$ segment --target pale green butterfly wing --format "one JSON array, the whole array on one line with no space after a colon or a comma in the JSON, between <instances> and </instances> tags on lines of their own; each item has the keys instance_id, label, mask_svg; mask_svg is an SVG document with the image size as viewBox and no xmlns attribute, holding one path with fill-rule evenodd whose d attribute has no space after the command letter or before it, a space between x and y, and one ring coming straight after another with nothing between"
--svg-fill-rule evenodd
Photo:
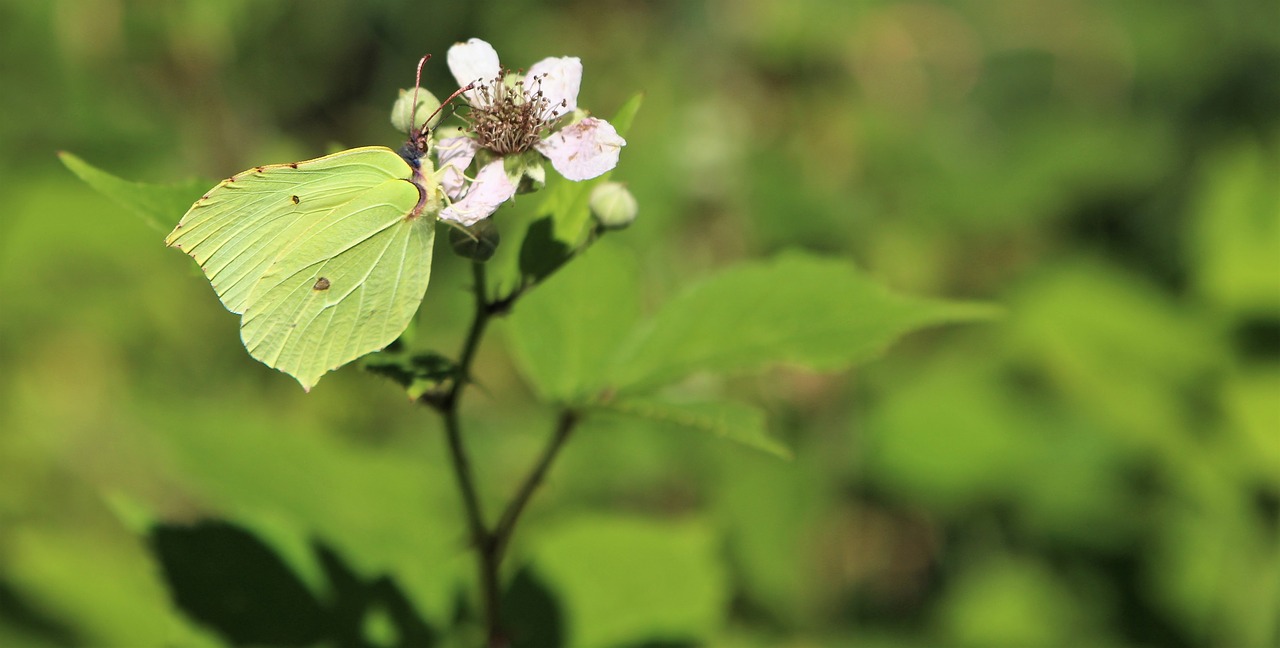
<instances>
[{"instance_id":1,"label":"pale green butterfly wing","mask_svg":"<svg viewBox=\"0 0 1280 648\"><path fill-rule=\"evenodd\" d=\"M294 376L308 389L327 371L389 344L408 326L428 285L435 219L425 215L406 220L419 198L417 187L407 182L389 181L376 186L330 214L329 222L319 224L304 234L273 263L250 294L241 329L242 340L251 354L265 363Z\"/></svg>"},{"instance_id":2,"label":"pale green butterfly wing","mask_svg":"<svg viewBox=\"0 0 1280 648\"><path fill-rule=\"evenodd\" d=\"M241 336L251 355L268 365L294 376L308 390L326 372L391 343L407 326L427 289L435 221L431 214L415 214L421 194L411 181L413 170L397 153L382 147L367 147L294 164L257 167L222 182L192 207L165 241L197 259L226 308L242 315Z\"/></svg>"},{"instance_id":3,"label":"pale green butterfly wing","mask_svg":"<svg viewBox=\"0 0 1280 648\"><path fill-rule=\"evenodd\" d=\"M234 313L243 313L249 293L268 266L298 233L336 208L384 181L398 178L407 180L413 170L399 155L384 147L365 147L346 151L304 162L256 167L223 181L193 205L166 240L167 244L188 253L199 263L225 306Z\"/></svg>"}]
</instances>

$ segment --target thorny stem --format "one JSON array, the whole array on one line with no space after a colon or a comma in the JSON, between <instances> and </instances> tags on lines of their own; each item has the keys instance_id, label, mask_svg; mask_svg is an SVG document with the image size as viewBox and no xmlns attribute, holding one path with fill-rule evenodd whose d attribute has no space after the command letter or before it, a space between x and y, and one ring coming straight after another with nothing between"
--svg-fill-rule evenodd
<instances>
[{"instance_id":1,"label":"thorny stem","mask_svg":"<svg viewBox=\"0 0 1280 648\"><path fill-rule=\"evenodd\" d=\"M568 409L561 413L551 440L494 527L490 529L486 524L479 500L474 473L463 442L459 416L459 401L463 390L471 381L471 366L488 321L495 315L507 312L518 293L491 302L487 296L484 263L472 262L476 311L460 355L453 382L447 394L436 405L444 420L452 467L462 495L472 545L477 552L478 567L485 624L490 648L506 647L510 642L502 626L500 610L501 598L499 575L502 558L514 532L515 526L521 514L580 418L577 412Z\"/></svg>"}]
</instances>

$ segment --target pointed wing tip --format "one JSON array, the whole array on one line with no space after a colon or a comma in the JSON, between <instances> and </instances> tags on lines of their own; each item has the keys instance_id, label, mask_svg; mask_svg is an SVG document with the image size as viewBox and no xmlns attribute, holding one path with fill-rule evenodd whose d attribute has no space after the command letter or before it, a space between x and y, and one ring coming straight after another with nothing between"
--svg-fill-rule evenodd
<instances>
[{"instance_id":1,"label":"pointed wing tip","mask_svg":"<svg viewBox=\"0 0 1280 648\"><path fill-rule=\"evenodd\" d=\"M281 369L280 370L288 374L297 380L299 384L303 389L305 393L310 393L311 391L319 381L328 371L324 371L317 375L298 375L288 371Z\"/></svg>"},{"instance_id":2,"label":"pointed wing tip","mask_svg":"<svg viewBox=\"0 0 1280 648\"><path fill-rule=\"evenodd\" d=\"M305 393L310 393L311 389L318 383L319 377L309 379L299 376L293 375L303 389Z\"/></svg>"}]
</instances>

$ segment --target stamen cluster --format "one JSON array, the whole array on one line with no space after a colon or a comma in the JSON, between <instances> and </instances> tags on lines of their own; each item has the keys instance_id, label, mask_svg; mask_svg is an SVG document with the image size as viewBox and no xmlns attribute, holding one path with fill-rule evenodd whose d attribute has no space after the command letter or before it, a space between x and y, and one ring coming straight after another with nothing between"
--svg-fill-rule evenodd
<instances>
[{"instance_id":1,"label":"stamen cluster","mask_svg":"<svg viewBox=\"0 0 1280 648\"><path fill-rule=\"evenodd\" d=\"M547 57L534 64L527 75L504 68L491 44L476 38L454 44L448 51L448 65L468 105L466 132L452 136L438 136L435 149L439 185L451 202L439 212L439 219L469 227L489 217L522 189L536 189L545 179L544 160L568 181L582 181L597 178L617 166L620 150L627 143L607 121L579 113L577 101L582 77L582 62L576 57ZM561 125L567 115L581 115L573 123ZM467 173L475 162L479 166L473 177Z\"/></svg>"},{"instance_id":2,"label":"stamen cluster","mask_svg":"<svg viewBox=\"0 0 1280 648\"><path fill-rule=\"evenodd\" d=\"M496 78L478 81L474 88L468 118L468 127L480 146L501 155L517 154L529 150L542 139L543 132L552 126L558 118L554 106L544 95L540 87L542 76L518 80L510 84L505 81L509 71L503 67ZM532 83L532 92L525 89L526 82ZM566 104L562 100L560 108Z\"/></svg>"}]
</instances>

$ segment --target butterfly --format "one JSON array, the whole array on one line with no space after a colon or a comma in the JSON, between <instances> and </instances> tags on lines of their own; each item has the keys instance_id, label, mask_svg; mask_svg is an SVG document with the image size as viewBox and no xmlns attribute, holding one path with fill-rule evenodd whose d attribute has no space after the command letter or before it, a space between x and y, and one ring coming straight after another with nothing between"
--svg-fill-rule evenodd
<instances>
[{"instance_id":1,"label":"butterfly","mask_svg":"<svg viewBox=\"0 0 1280 648\"><path fill-rule=\"evenodd\" d=\"M308 392L325 373L390 344L408 327L428 287L440 194L438 176L427 156L431 115L419 128L410 120L408 142L397 151L377 146L357 148L305 161L254 167L220 182L193 204L164 242L196 259L226 309L241 316L241 339L251 356L271 367L293 376ZM418 63L419 78L428 54Z\"/></svg>"}]
</instances>

